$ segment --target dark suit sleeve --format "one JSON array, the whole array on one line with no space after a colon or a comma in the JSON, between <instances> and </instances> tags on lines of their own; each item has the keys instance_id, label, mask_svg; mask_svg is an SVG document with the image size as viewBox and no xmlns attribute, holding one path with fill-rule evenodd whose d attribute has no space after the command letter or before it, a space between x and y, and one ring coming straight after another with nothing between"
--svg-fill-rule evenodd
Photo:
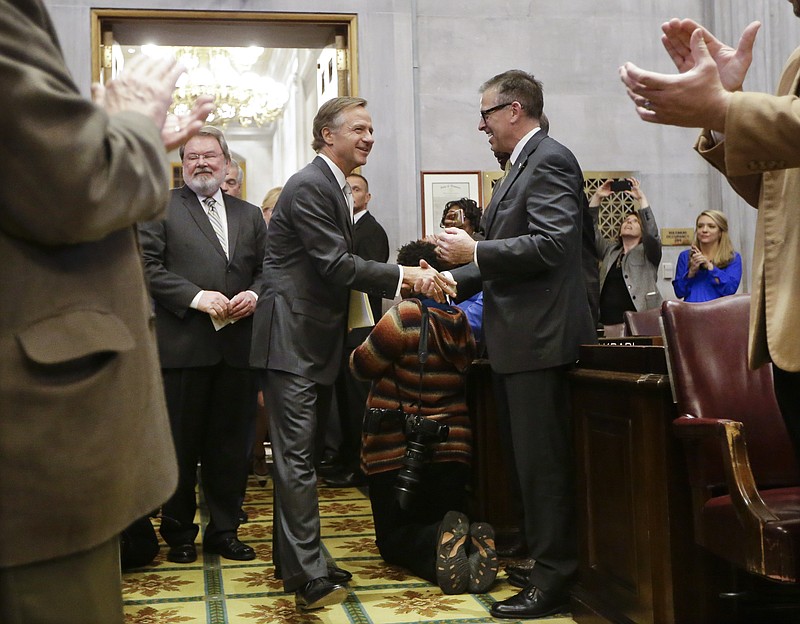
<instances>
[{"instance_id":1,"label":"dark suit sleeve","mask_svg":"<svg viewBox=\"0 0 800 624\"><path fill-rule=\"evenodd\" d=\"M511 198L501 201L498 207L498 218L503 210L523 198L525 210L515 210L506 217L510 231L528 231L524 235L505 237L500 233L495 240L477 242L477 258L483 280L515 276L528 276L553 269L563 264L573 251L568 246L571 241L580 241L580 236L572 236L580 226L582 205L574 190L576 175L582 175L576 169L576 163L561 152L551 152L533 164L529 165L520 175L515 184L524 183ZM526 220L517 223L513 219Z\"/></svg>"},{"instance_id":2,"label":"dark suit sleeve","mask_svg":"<svg viewBox=\"0 0 800 624\"><path fill-rule=\"evenodd\" d=\"M349 251L342 227L336 220L329 206L337 205L338 199L333 193L335 189L328 183L317 185L304 184L293 196L292 214L296 231L302 233L301 237L302 243L315 269L323 279L337 285L346 286L354 289L393 297L399 280L399 267L392 265L364 260Z\"/></svg>"},{"instance_id":3,"label":"dark suit sleeve","mask_svg":"<svg viewBox=\"0 0 800 624\"><path fill-rule=\"evenodd\" d=\"M249 289L254 292L260 297L265 289L265 277L263 273L263 259L265 255L266 249L267 228L260 210L256 208L255 214L252 218L255 235L255 243L258 254L262 261L257 263L253 272L253 281Z\"/></svg>"},{"instance_id":4,"label":"dark suit sleeve","mask_svg":"<svg viewBox=\"0 0 800 624\"><path fill-rule=\"evenodd\" d=\"M202 289L185 278L167 269L165 264L166 248L167 243L166 236L167 221L155 221L139 224L139 233L145 272L148 280L151 295L162 306L182 319L190 308L190 303Z\"/></svg>"}]
</instances>

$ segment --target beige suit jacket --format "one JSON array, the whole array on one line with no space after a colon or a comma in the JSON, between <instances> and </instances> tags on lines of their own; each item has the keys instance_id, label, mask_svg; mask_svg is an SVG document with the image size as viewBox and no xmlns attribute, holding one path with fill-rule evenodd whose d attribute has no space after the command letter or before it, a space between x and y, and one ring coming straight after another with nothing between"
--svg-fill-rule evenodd
<instances>
[{"instance_id":1,"label":"beige suit jacket","mask_svg":"<svg viewBox=\"0 0 800 624\"><path fill-rule=\"evenodd\" d=\"M157 127L146 117L132 113L109 116L82 98L68 73L47 15L39 0L0 0L0 164L0 356L0 568L71 554L107 541L137 518L158 507L173 491L177 480L174 453L163 396L149 302L133 223L161 216L167 200L166 160Z\"/></svg>"},{"instance_id":2,"label":"beige suit jacket","mask_svg":"<svg viewBox=\"0 0 800 624\"><path fill-rule=\"evenodd\" d=\"M796 96L800 77L800 47L790 56L782 73L776 95L738 92L734 94L727 114L725 140L715 145L708 130L701 135L696 145L698 152L726 176L733 189L758 210L757 225L753 258L749 358L752 368L771 361L786 371L800 371L800 314L796 311L800 296L800 140L800 99Z\"/></svg>"}]
</instances>

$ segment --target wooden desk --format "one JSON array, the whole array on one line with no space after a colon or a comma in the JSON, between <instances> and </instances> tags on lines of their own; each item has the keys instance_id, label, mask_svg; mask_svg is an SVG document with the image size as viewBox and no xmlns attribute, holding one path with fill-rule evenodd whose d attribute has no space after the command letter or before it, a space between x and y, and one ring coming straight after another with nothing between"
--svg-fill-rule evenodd
<instances>
[{"instance_id":1,"label":"wooden desk","mask_svg":"<svg viewBox=\"0 0 800 624\"><path fill-rule=\"evenodd\" d=\"M492 524L498 534L508 534L518 529L518 514L512 502L512 490L508 464L501 443L496 421L494 396L492 386L492 375L488 360L483 359L474 361L468 373L467 384L467 400L473 431L473 442L474 450L472 474L472 495L470 517L474 520L486 521Z\"/></svg>"},{"instance_id":2,"label":"wooden desk","mask_svg":"<svg viewBox=\"0 0 800 624\"><path fill-rule=\"evenodd\" d=\"M573 594L573 618L580 624L618 623L653 624L716 622L706 588L708 557L693 543L689 491L682 452L669 424L676 416L662 346L639 345L589 345L582 347L579 367L570 373L576 440L580 562L580 580Z\"/></svg>"}]
</instances>

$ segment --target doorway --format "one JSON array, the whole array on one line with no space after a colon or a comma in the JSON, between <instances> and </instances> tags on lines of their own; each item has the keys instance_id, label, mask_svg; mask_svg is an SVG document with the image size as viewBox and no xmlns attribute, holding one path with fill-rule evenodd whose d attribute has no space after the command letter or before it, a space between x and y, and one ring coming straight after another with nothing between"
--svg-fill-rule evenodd
<instances>
[{"instance_id":1,"label":"doorway","mask_svg":"<svg viewBox=\"0 0 800 624\"><path fill-rule=\"evenodd\" d=\"M268 189L283 184L288 177L312 159L314 154L310 147L312 119L321 104L332 96L358 94L357 35L357 17L353 14L318 14L258 12L130 10L96 9L91 11L92 29L92 78L101 82L111 79L132 56L144 53L170 53L183 59L188 71L182 78L176 93L176 104L192 101L201 92L215 92L218 106L210 122L224 131L233 155L245 171L243 198L258 205ZM169 160L180 169L180 160L176 151ZM182 182L179 174L175 182Z\"/></svg>"}]
</instances>

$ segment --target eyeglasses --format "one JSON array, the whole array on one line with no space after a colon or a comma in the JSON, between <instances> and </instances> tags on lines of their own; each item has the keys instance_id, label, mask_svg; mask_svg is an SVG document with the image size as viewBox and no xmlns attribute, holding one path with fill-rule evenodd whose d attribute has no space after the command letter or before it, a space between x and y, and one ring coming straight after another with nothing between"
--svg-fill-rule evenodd
<instances>
[{"instance_id":1,"label":"eyeglasses","mask_svg":"<svg viewBox=\"0 0 800 624\"><path fill-rule=\"evenodd\" d=\"M191 153L185 155L185 160L192 162L195 162L202 158L206 161L217 160L221 155L221 153L209 152L202 154Z\"/></svg>"},{"instance_id":2,"label":"eyeglasses","mask_svg":"<svg viewBox=\"0 0 800 624\"><path fill-rule=\"evenodd\" d=\"M480 110L480 114L484 122L488 122L488 116L497 111L505 107L512 105L513 101L494 106L484 110Z\"/></svg>"}]
</instances>

